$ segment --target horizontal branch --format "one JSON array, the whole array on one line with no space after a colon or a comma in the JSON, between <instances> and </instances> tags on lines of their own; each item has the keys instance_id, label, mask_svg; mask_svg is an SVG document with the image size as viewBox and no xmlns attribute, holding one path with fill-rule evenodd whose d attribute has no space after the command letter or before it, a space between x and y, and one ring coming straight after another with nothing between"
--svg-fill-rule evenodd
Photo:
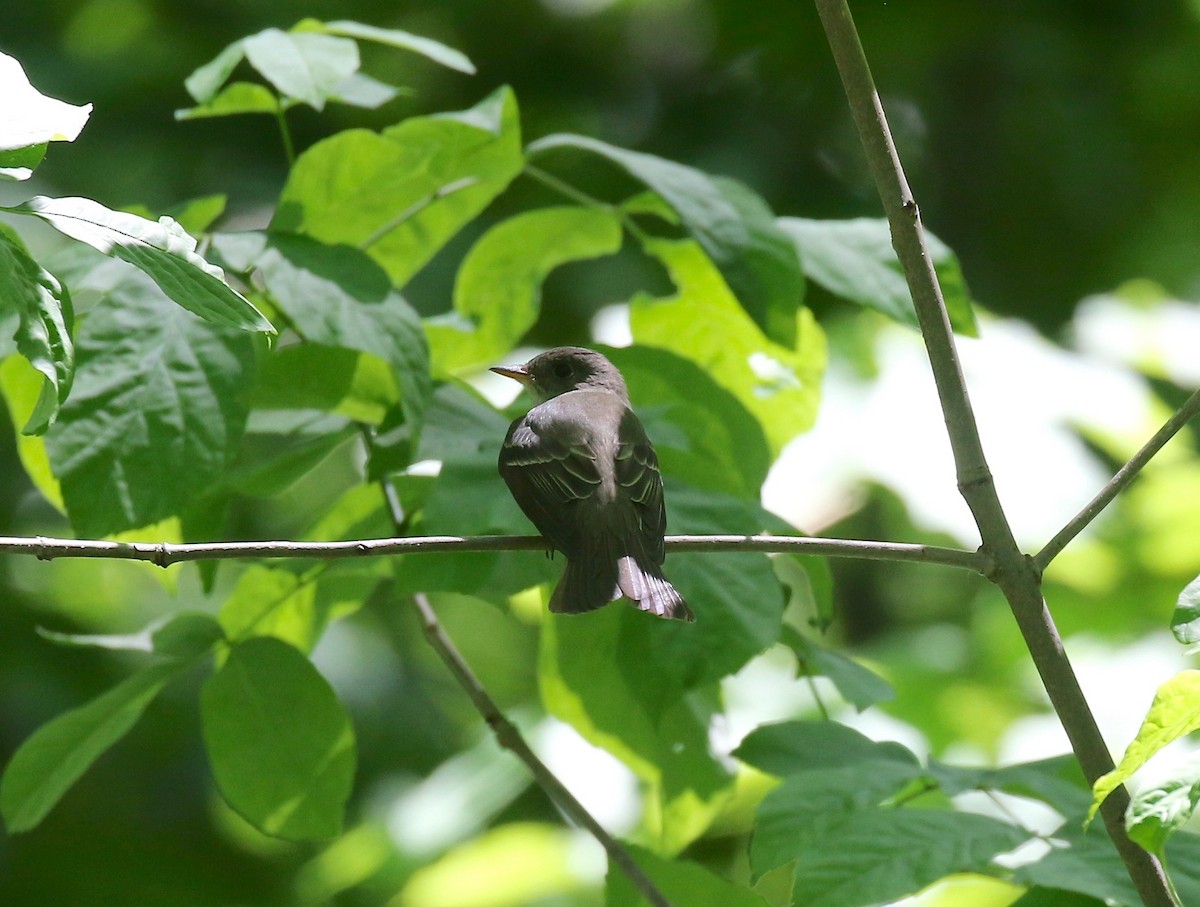
<instances>
[{"instance_id":1,"label":"horizontal branch","mask_svg":"<svg viewBox=\"0 0 1200 907\"><path fill-rule=\"evenodd\" d=\"M186 561L246 558L300 558L333 559L433 552L543 551L548 545L540 536L423 536L323 542L276 541L204 543L126 542L35 537L0 537L0 552L29 555L45 560L63 557L142 560L163 567ZM788 553L937 564L988 573L991 560L982 552L916 544L765 535L683 535L666 537L666 547L673 551Z\"/></svg>"}]
</instances>

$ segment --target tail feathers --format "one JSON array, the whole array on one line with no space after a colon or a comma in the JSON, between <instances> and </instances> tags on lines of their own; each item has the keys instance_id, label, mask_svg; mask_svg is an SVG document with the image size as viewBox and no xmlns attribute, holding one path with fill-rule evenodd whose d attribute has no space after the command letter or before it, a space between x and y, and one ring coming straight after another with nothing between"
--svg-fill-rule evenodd
<instances>
[{"instance_id":1,"label":"tail feathers","mask_svg":"<svg viewBox=\"0 0 1200 907\"><path fill-rule=\"evenodd\" d=\"M640 609L664 618L694 621L694 615L683 598L656 566L648 568L642 566L631 556L622 556L617 563L618 589Z\"/></svg>"},{"instance_id":2,"label":"tail feathers","mask_svg":"<svg viewBox=\"0 0 1200 907\"><path fill-rule=\"evenodd\" d=\"M567 558L564 572L551 597L549 608L553 613L583 613L600 608L623 595L640 609L664 618L692 621L696 618L684 599L654 564L644 565L631 555L623 555L613 549L616 543L602 535L593 536L593 545L585 557Z\"/></svg>"}]
</instances>

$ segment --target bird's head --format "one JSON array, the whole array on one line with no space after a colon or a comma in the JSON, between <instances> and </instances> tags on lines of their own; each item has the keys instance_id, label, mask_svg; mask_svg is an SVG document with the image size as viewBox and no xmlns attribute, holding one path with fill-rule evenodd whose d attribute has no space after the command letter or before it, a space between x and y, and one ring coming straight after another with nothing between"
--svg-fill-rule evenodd
<instances>
[{"instance_id":1,"label":"bird's head","mask_svg":"<svg viewBox=\"0 0 1200 907\"><path fill-rule=\"evenodd\" d=\"M628 394L624 380L617 368L600 353L580 347L558 347L540 354L522 365L493 367L491 371L519 381L528 388L538 403L573 390L588 388L609 390L628 403Z\"/></svg>"}]
</instances>

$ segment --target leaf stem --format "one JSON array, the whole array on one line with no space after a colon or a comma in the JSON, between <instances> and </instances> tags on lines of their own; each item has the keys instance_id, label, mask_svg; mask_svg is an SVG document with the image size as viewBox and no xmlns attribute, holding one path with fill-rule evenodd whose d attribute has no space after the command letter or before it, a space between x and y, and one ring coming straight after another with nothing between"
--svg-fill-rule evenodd
<instances>
[{"instance_id":1,"label":"leaf stem","mask_svg":"<svg viewBox=\"0 0 1200 907\"><path fill-rule=\"evenodd\" d=\"M277 98L274 114L280 133L289 172L295 164L296 158L293 140L286 119L286 106L283 98Z\"/></svg>"},{"instance_id":2,"label":"leaf stem","mask_svg":"<svg viewBox=\"0 0 1200 907\"><path fill-rule=\"evenodd\" d=\"M535 165L527 162L524 167L524 173L552 190L581 205L593 208L599 208L615 213L627 231L642 244L648 237L630 214L618 205L611 204L591 195Z\"/></svg>"},{"instance_id":3,"label":"leaf stem","mask_svg":"<svg viewBox=\"0 0 1200 907\"><path fill-rule=\"evenodd\" d=\"M1112 760L1075 675L1042 594L1040 570L1017 546L999 498L983 451L936 273L926 244L918 207L903 170L874 81L846 0L814 0L829 43L867 159L891 229L892 241L908 284L932 368L955 461L959 490L972 512L993 565L989 577L1004 594L1049 697L1089 782L1112 769ZM1123 819L1129 796L1122 790L1103 805L1105 826L1144 903L1150 907L1170 907L1172 901L1160 863L1128 838Z\"/></svg>"},{"instance_id":4,"label":"leaf stem","mask_svg":"<svg viewBox=\"0 0 1200 907\"><path fill-rule=\"evenodd\" d=\"M1084 528L1092 522L1123 489L1128 486L1150 460L1183 426L1200 412L1200 390L1197 390L1163 426L1118 471L1087 505L1050 540L1034 558L1037 568L1042 571Z\"/></svg>"},{"instance_id":5,"label":"leaf stem","mask_svg":"<svg viewBox=\"0 0 1200 907\"><path fill-rule=\"evenodd\" d=\"M479 180L475 177L469 176L451 182L441 187L434 192L422 197L378 228L358 244L359 250L366 250L380 241L389 233L396 229L434 203L456 192L477 184Z\"/></svg>"}]
</instances>

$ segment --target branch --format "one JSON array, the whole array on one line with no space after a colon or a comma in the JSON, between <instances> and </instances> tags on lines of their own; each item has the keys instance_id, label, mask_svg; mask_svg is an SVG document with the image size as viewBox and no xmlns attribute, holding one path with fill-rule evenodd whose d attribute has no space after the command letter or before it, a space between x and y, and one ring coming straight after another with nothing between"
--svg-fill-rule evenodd
<instances>
[{"instance_id":1,"label":"branch","mask_svg":"<svg viewBox=\"0 0 1200 907\"><path fill-rule=\"evenodd\" d=\"M587 830L603 846L612 862L619 867L641 893L656 907L670 907L669 903L653 882L639 867L626 848L611 836L538 757L484 689L441 626L436 614L425 595L417 592L413 597L421 618L426 638L458 681L494 734L499 744L515 754L525 765L534 779L554 804L573 821Z\"/></svg>"},{"instance_id":2,"label":"branch","mask_svg":"<svg viewBox=\"0 0 1200 907\"><path fill-rule=\"evenodd\" d=\"M1052 538L1033 559L1040 572L1088 525L1092 522L1123 489L1130 484L1148 462L1183 426L1200 412L1200 390L1197 390L1139 451L1126 463L1083 509Z\"/></svg>"},{"instance_id":3,"label":"branch","mask_svg":"<svg viewBox=\"0 0 1200 907\"><path fill-rule=\"evenodd\" d=\"M892 241L907 281L932 368L954 456L959 488L975 519L986 551L994 559L990 578L1004 593L1049 697L1089 782L1112 769L1112 760L1064 650L1060 636L1042 596L1040 570L1018 549L995 488L980 440L938 280L926 245L918 208L906 180L867 61L846 0L815 0L864 150L891 228ZM1123 820L1129 797L1122 788L1117 797L1109 799L1102 809L1106 827L1144 903L1150 907L1171 907L1172 901L1159 861L1128 839Z\"/></svg>"},{"instance_id":4,"label":"branch","mask_svg":"<svg viewBox=\"0 0 1200 907\"><path fill-rule=\"evenodd\" d=\"M248 558L299 558L334 559L434 552L546 551L547 542L539 536L414 536L326 542L279 541L204 543L126 542L38 537L0 537L0 552L34 556L43 561L61 557L126 559L149 562L161 567L189 561ZM672 551L685 551L786 553L941 564L986 574L992 569L990 559L981 552L916 544L762 535L667 536L666 545Z\"/></svg>"}]
</instances>

